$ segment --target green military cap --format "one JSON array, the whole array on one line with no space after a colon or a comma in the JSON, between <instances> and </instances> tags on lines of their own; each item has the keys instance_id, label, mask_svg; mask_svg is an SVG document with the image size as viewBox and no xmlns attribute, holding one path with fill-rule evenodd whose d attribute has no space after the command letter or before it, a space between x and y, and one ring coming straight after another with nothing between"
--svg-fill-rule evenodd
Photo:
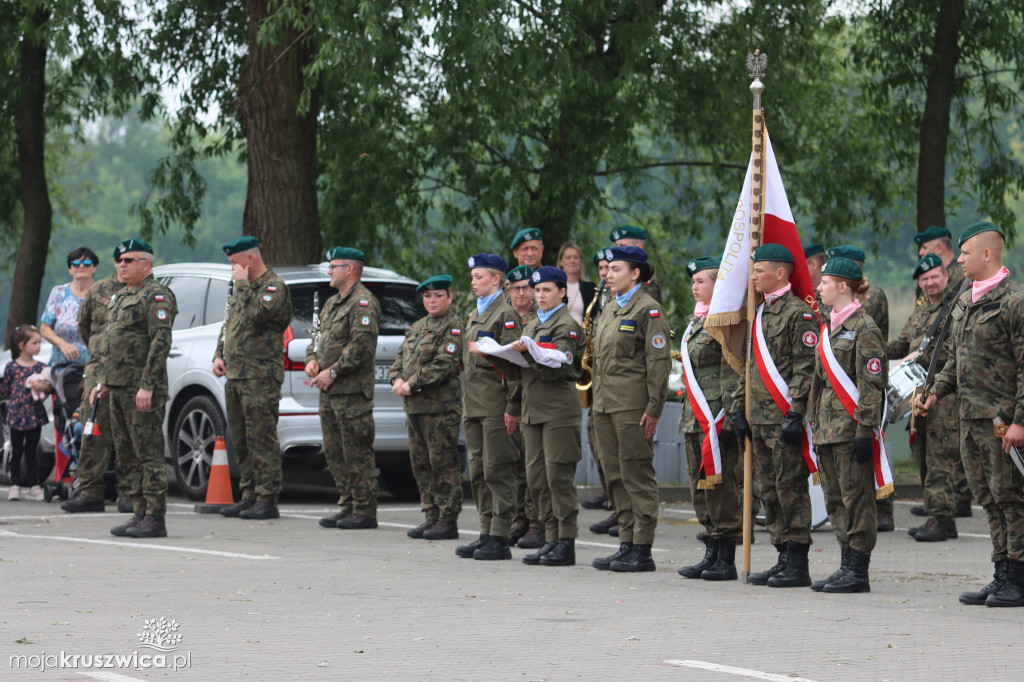
<instances>
[{"instance_id":1,"label":"green military cap","mask_svg":"<svg viewBox=\"0 0 1024 682\"><path fill-rule=\"evenodd\" d=\"M153 255L153 250L152 246L143 240L136 238L132 238L119 242L114 250L113 257L116 259L125 253L132 252L145 252Z\"/></svg>"},{"instance_id":2,"label":"green military cap","mask_svg":"<svg viewBox=\"0 0 1024 682\"><path fill-rule=\"evenodd\" d=\"M222 246L222 250L226 256L230 256L245 251L257 248L259 247L259 239L253 236L242 236Z\"/></svg>"},{"instance_id":3,"label":"green military cap","mask_svg":"<svg viewBox=\"0 0 1024 682\"><path fill-rule=\"evenodd\" d=\"M542 231L536 228L525 228L518 231L513 238L510 248L514 250L518 245L525 241L534 240L543 240L543 235Z\"/></svg>"},{"instance_id":4,"label":"green military cap","mask_svg":"<svg viewBox=\"0 0 1024 682\"><path fill-rule=\"evenodd\" d=\"M843 256L830 258L821 269L821 274L855 280L863 278L863 274L861 269L854 260Z\"/></svg>"},{"instance_id":5,"label":"green military cap","mask_svg":"<svg viewBox=\"0 0 1024 682\"><path fill-rule=\"evenodd\" d=\"M365 255L361 250L349 247L334 247L326 252L326 257L328 261L343 259L350 260L357 260L365 263Z\"/></svg>"},{"instance_id":6,"label":"green military cap","mask_svg":"<svg viewBox=\"0 0 1024 682\"><path fill-rule=\"evenodd\" d=\"M524 265L520 265L508 271L507 276L507 280L511 283L528 280L533 275L534 271L530 266Z\"/></svg>"},{"instance_id":7,"label":"green military cap","mask_svg":"<svg viewBox=\"0 0 1024 682\"><path fill-rule=\"evenodd\" d=\"M450 275L442 274L444 275L437 275L429 278L418 285L416 291L418 292L450 289L453 280Z\"/></svg>"},{"instance_id":8,"label":"green military cap","mask_svg":"<svg viewBox=\"0 0 1024 682\"><path fill-rule=\"evenodd\" d=\"M595 266L598 266L600 261L606 260L606 249L603 248L596 250L593 256L593 262Z\"/></svg>"},{"instance_id":9,"label":"green military cap","mask_svg":"<svg viewBox=\"0 0 1024 682\"><path fill-rule=\"evenodd\" d=\"M649 238L646 230L642 227L631 225L623 225L615 228L611 231L609 238L613 242L623 239L633 239L646 240Z\"/></svg>"},{"instance_id":10,"label":"green military cap","mask_svg":"<svg viewBox=\"0 0 1024 682\"><path fill-rule=\"evenodd\" d=\"M769 261L776 262L795 263L794 258L787 248L780 244L771 243L760 246L756 249L752 257L753 262Z\"/></svg>"},{"instance_id":11,"label":"green military cap","mask_svg":"<svg viewBox=\"0 0 1024 682\"><path fill-rule=\"evenodd\" d=\"M915 280L930 270L943 267L942 259L936 253L929 253L919 261L913 272L913 277Z\"/></svg>"},{"instance_id":12,"label":"green military cap","mask_svg":"<svg viewBox=\"0 0 1024 682\"><path fill-rule=\"evenodd\" d=\"M861 262L866 262L866 254L861 248L851 244L845 244L834 247L828 249L827 254L830 259L842 257Z\"/></svg>"},{"instance_id":13,"label":"green military cap","mask_svg":"<svg viewBox=\"0 0 1024 682\"><path fill-rule=\"evenodd\" d=\"M817 243L813 243L809 244L803 245L803 249L805 258L825 252L825 248L823 244Z\"/></svg>"},{"instance_id":14,"label":"green military cap","mask_svg":"<svg viewBox=\"0 0 1024 682\"><path fill-rule=\"evenodd\" d=\"M931 226L914 236L914 242L919 247L928 242L944 237L951 238L951 233L948 228L937 226Z\"/></svg>"},{"instance_id":15,"label":"green military cap","mask_svg":"<svg viewBox=\"0 0 1024 682\"><path fill-rule=\"evenodd\" d=\"M710 269L716 269L720 267L722 261L718 258L708 257L699 257L689 261L686 267L687 274L691 279L699 272Z\"/></svg>"},{"instance_id":16,"label":"green military cap","mask_svg":"<svg viewBox=\"0 0 1024 682\"><path fill-rule=\"evenodd\" d=\"M982 232L989 231L995 231L1005 239L1005 235L995 224L985 221L973 224L964 229L960 235L958 246L962 247L965 242L972 237Z\"/></svg>"}]
</instances>

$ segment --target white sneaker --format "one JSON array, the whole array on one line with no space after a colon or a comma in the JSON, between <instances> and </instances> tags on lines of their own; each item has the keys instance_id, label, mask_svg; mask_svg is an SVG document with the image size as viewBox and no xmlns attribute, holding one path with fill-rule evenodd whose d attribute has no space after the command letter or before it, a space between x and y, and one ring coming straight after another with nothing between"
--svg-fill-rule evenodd
<instances>
[{"instance_id":1,"label":"white sneaker","mask_svg":"<svg viewBox=\"0 0 1024 682\"><path fill-rule=\"evenodd\" d=\"M16 501L21 499L20 495L21 491L20 487L12 484L9 488L8 497L7 496L8 501Z\"/></svg>"},{"instance_id":2,"label":"white sneaker","mask_svg":"<svg viewBox=\"0 0 1024 682\"><path fill-rule=\"evenodd\" d=\"M24 499L28 501L45 501L44 492L42 487L38 485L32 487L24 494Z\"/></svg>"}]
</instances>

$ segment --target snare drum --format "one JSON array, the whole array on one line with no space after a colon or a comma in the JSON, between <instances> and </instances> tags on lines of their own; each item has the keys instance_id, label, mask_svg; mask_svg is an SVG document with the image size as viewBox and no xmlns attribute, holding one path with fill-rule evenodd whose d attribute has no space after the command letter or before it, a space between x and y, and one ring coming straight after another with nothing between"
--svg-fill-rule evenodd
<instances>
[{"instance_id":1,"label":"snare drum","mask_svg":"<svg viewBox=\"0 0 1024 682\"><path fill-rule=\"evenodd\" d=\"M894 423L902 420L909 416L912 410L912 401L915 391L923 387L926 383L927 373L924 367L914 361L901 364L889 371L889 381L886 391L887 408L886 423Z\"/></svg>"}]
</instances>

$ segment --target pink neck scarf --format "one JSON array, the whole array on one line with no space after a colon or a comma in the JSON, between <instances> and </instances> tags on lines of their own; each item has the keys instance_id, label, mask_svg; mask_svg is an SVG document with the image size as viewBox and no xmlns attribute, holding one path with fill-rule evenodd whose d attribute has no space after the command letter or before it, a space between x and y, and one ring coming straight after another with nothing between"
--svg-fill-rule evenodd
<instances>
[{"instance_id":1,"label":"pink neck scarf","mask_svg":"<svg viewBox=\"0 0 1024 682\"><path fill-rule=\"evenodd\" d=\"M835 329L840 325L854 312L861 307L860 299L854 299L852 303L840 310L834 309L830 312L831 320L831 329Z\"/></svg>"},{"instance_id":2,"label":"pink neck scarf","mask_svg":"<svg viewBox=\"0 0 1024 682\"><path fill-rule=\"evenodd\" d=\"M787 292L789 292L792 288L791 283L787 283L785 286L774 292L765 295L765 301L767 305L770 305L776 300Z\"/></svg>"},{"instance_id":3,"label":"pink neck scarf","mask_svg":"<svg viewBox=\"0 0 1024 682\"><path fill-rule=\"evenodd\" d=\"M993 289L1004 279L1010 274L1007 268L1004 265L996 275L986 280L974 281L972 285L972 302L976 303L981 298L987 293Z\"/></svg>"},{"instance_id":4,"label":"pink neck scarf","mask_svg":"<svg viewBox=\"0 0 1024 682\"><path fill-rule=\"evenodd\" d=\"M709 312L710 304L706 303L697 302L695 306L694 313L696 317L702 319L706 318Z\"/></svg>"}]
</instances>

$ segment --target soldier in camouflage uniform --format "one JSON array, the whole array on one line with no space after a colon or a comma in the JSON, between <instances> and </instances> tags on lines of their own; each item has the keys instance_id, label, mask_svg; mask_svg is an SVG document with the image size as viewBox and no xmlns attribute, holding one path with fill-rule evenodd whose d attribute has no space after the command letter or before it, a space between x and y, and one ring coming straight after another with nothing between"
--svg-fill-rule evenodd
<instances>
[{"instance_id":1,"label":"soldier in camouflage uniform","mask_svg":"<svg viewBox=\"0 0 1024 682\"><path fill-rule=\"evenodd\" d=\"M929 417L916 417L915 427L916 431L910 446L919 467L929 521L920 527L910 529L910 533L917 541L928 542L941 541L958 536L955 521L954 475L956 463L962 461L959 452L959 429L955 398L945 398L937 404ZM897 339L886 344L887 357L902 358L902 362L915 362L927 369L934 353L939 352L937 367L943 367L948 357L949 344L945 343L936 351L934 344L938 329L957 292L949 278L938 255L931 253L921 259L914 271L914 278L925 293L926 300L918 304ZM926 336L928 340L927 346L920 350Z\"/></svg>"},{"instance_id":2,"label":"soldier in camouflage uniform","mask_svg":"<svg viewBox=\"0 0 1024 682\"><path fill-rule=\"evenodd\" d=\"M457 520L462 508L462 476L460 471L458 441L461 416L461 387L460 382L463 323L451 310L451 276L439 275L427 279L417 287L428 315L412 325L388 374L393 393L404 398L412 470L418 485L425 522L407 532L408 537L436 540L458 538Z\"/></svg>"},{"instance_id":3,"label":"soldier in camouflage uniform","mask_svg":"<svg viewBox=\"0 0 1024 682\"><path fill-rule=\"evenodd\" d=\"M277 503L282 487L281 452L277 430L284 369L282 346L283 333L293 318L289 287L264 263L256 237L244 236L222 247L232 266L233 292L213 361L213 373L218 376L226 376L225 395L228 429L240 475L240 501L219 510L222 516L249 519L279 519Z\"/></svg>"},{"instance_id":4,"label":"soldier in camouflage uniform","mask_svg":"<svg viewBox=\"0 0 1024 682\"><path fill-rule=\"evenodd\" d=\"M325 457L338 490L340 511L319 520L320 526L347 529L373 529L378 527L377 514L378 481L373 448L375 425L372 411L375 383L375 361L381 314L380 303L360 281L365 261L365 253L355 248L335 247L325 254L329 263L330 284L339 293L330 297L321 311L321 339L318 349L307 347L305 374L312 378L311 385L321 390L319 413L323 431Z\"/></svg>"},{"instance_id":5,"label":"soldier in camouflage uniform","mask_svg":"<svg viewBox=\"0 0 1024 682\"><path fill-rule=\"evenodd\" d=\"M1003 265L1004 234L990 221L973 224L960 233L960 262L967 277L974 280L971 290L961 295L954 306L950 331L951 355L924 404L918 396L917 406L927 412L942 398L955 392L959 406L961 451L971 490L987 514L993 547L991 558L995 565L995 579L982 590L960 594L961 604L997 606L1024 606L1024 478L1009 458L1010 449L1024 447L1024 289ZM1005 433L994 433L993 424L997 417L1008 427Z\"/></svg>"},{"instance_id":6,"label":"soldier in camouflage uniform","mask_svg":"<svg viewBox=\"0 0 1024 682\"><path fill-rule=\"evenodd\" d=\"M79 496L61 503L61 509L71 513L104 511L103 499L105 492L103 476L109 464L113 443L108 401L96 401L95 411L87 399L82 402L80 413L82 423L92 422L96 425L97 433L84 435L78 461L77 472L79 487ZM82 395L86 398L92 395L99 363L100 344L111 298L125 286L115 274L94 283L86 294L78 313L78 329L80 337L89 346L89 360L84 371ZM135 486L131 477L140 475L138 469L128 470L127 461L132 455L117 456L115 467L119 496L119 511L134 511L130 508L121 510L122 498L131 506L131 493Z\"/></svg>"},{"instance_id":7,"label":"soldier in camouflage uniform","mask_svg":"<svg viewBox=\"0 0 1024 682\"><path fill-rule=\"evenodd\" d=\"M141 239L127 239L116 246L117 277L126 286L112 295L100 344L96 379L103 389L93 388L89 397L109 401L111 423L116 453L126 456L128 468L141 470L139 477L133 480L133 518L127 523L111 529L112 535L142 538L167 536L165 521L167 484L163 427L164 408L168 395L167 360L172 341L172 325L177 312L175 297L169 289L155 280L152 275L153 248Z\"/></svg>"},{"instance_id":8,"label":"soldier in camouflage uniform","mask_svg":"<svg viewBox=\"0 0 1024 682\"><path fill-rule=\"evenodd\" d=\"M831 307L826 339L821 339L808 404L814 425L813 438L829 517L841 549L841 566L830 577L812 584L812 590L833 593L870 592L868 571L871 553L877 540L877 521L874 461L874 429L883 426L883 400L887 383L887 362L882 334L855 297L868 288L860 268L850 259L838 257L829 260L822 269L822 280L818 288L824 302ZM843 374L858 392L852 415L846 401L855 399L841 384ZM824 351L831 348L832 358ZM835 363L826 367L826 359Z\"/></svg>"},{"instance_id":9,"label":"soldier in camouflage uniform","mask_svg":"<svg viewBox=\"0 0 1024 682\"><path fill-rule=\"evenodd\" d=\"M766 347L762 349L774 362L780 376L788 389L790 404L786 414L775 401L761 373L752 367L750 372L751 392L749 425L744 413L745 377L740 375L730 411L730 418L735 434L751 437L757 490L766 512L766 525L779 555L777 564L767 570L749 576L749 583L777 587L809 586L808 553L810 543L811 505L807 481L810 473L801 450L808 395L811 383L818 332L815 315L809 306L792 294L789 279L794 267L793 255L779 244L765 244L754 251L752 275L755 290L764 295L761 327Z\"/></svg>"},{"instance_id":10,"label":"soldier in camouflage uniform","mask_svg":"<svg viewBox=\"0 0 1024 682\"><path fill-rule=\"evenodd\" d=\"M617 246L631 246L644 250L646 242L649 237L647 231L642 227L631 225L623 225L613 229L609 235L609 239ZM661 303L661 293L660 280L657 275L653 274L649 281L643 283L644 291L657 302Z\"/></svg>"}]
</instances>

